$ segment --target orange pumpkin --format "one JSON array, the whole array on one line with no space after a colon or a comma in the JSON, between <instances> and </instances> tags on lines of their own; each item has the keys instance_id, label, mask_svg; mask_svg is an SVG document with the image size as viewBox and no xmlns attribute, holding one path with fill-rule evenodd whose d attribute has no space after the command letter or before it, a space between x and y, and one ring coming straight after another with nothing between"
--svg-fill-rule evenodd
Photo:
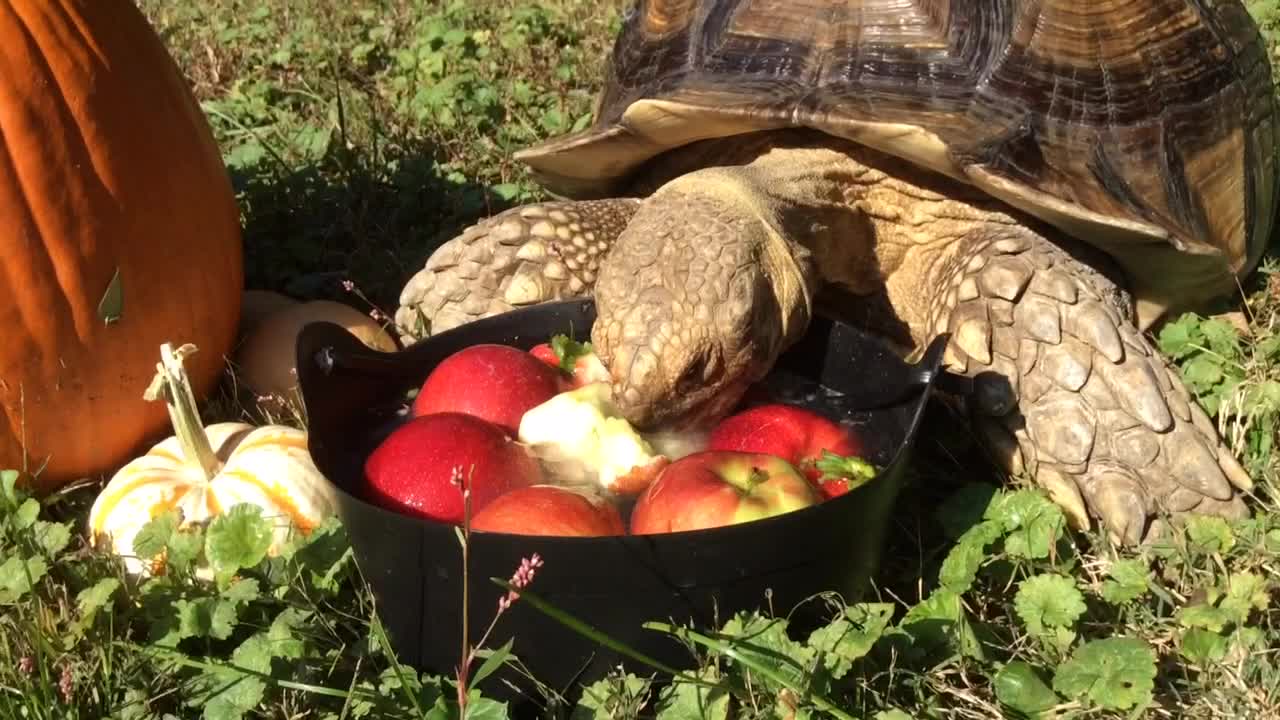
<instances>
[{"instance_id":1,"label":"orange pumpkin","mask_svg":"<svg viewBox=\"0 0 1280 720\"><path fill-rule=\"evenodd\" d=\"M239 216L230 181L207 122L165 46L131 0L0 0L0 271L3 275L0 309L7 333L0 347L0 467L38 473L35 489L45 492L75 479L112 471L168 425L165 407L141 400L155 371L154 348L162 343L195 344L203 350L188 367L198 398L213 388L234 341L243 287L243 263Z\"/></svg>"}]
</instances>

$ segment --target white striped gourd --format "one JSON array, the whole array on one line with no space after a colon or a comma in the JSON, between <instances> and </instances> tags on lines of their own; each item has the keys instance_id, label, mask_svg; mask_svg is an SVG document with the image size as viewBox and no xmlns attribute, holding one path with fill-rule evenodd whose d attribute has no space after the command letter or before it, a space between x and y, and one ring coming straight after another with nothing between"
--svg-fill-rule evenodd
<instances>
[{"instance_id":1,"label":"white striped gourd","mask_svg":"<svg viewBox=\"0 0 1280 720\"><path fill-rule=\"evenodd\" d=\"M309 532L335 511L334 490L310 459L305 431L282 425L255 426L233 421L202 426L182 363L182 356L195 349L187 345L175 352L168 343L161 348L162 361L155 381L145 394L148 400L165 400L176 432L118 470L97 497L88 518L90 536L97 547L106 545L123 559L130 573L160 572L163 568L135 557L132 544L139 530L154 517L174 508L180 511L183 526L203 525L238 503L252 503L262 508L263 515L273 521L276 531L269 554L274 554L293 532ZM208 568L199 568L198 575L209 576Z\"/></svg>"}]
</instances>

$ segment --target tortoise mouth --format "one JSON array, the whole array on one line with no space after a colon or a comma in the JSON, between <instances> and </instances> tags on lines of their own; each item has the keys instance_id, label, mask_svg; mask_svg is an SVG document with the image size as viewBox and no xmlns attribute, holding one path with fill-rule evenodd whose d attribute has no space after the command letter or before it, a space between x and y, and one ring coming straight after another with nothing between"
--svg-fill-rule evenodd
<instances>
[{"instance_id":1,"label":"tortoise mouth","mask_svg":"<svg viewBox=\"0 0 1280 720\"><path fill-rule=\"evenodd\" d=\"M667 431L679 433L703 431L718 423L730 414L745 394L747 383L736 382L709 393L699 393L700 397L674 396L667 400L645 401L627 401L627 390L635 389L623 383L614 385L614 395L619 412L636 429L645 432Z\"/></svg>"},{"instance_id":2,"label":"tortoise mouth","mask_svg":"<svg viewBox=\"0 0 1280 720\"><path fill-rule=\"evenodd\" d=\"M627 373L625 364L619 366L621 372L615 374L612 385L614 401L623 417L637 429L648 432L667 430L681 432L708 428L729 415L745 395L752 379L749 374L726 372L724 363L715 350L704 349L687 355L678 366L670 354L666 359L670 362L643 373Z\"/></svg>"},{"instance_id":3,"label":"tortoise mouth","mask_svg":"<svg viewBox=\"0 0 1280 720\"><path fill-rule=\"evenodd\" d=\"M751 323L708 322L683 315L673 317L653 303L642 302L631 305L626 313L602 333L595 333L600 359L610 371L613 401L621 414L634 427L642 431L669 430L678 431L706 427L728 416L742 399L750 385L767 373L770 364L761 355L759 345L750 337Z\"/></svg>"}]
</instances>

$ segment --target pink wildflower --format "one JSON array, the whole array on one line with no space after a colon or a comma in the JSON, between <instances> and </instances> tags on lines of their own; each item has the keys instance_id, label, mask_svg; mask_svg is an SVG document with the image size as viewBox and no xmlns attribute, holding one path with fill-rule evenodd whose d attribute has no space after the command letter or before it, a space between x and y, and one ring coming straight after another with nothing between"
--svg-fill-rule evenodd
<instances>
[{"instance_id":1,"label":"pink wildflower","mask_svg":"<svg viewBox=\"0 0 1280 720\"><path fill-rule=\"evenodd\" d=\"M24 655L19 659L18 666L19 672L25 675L32 675L35 669L35 662L33 657L29 655Z\"/></svg>"},{"instance_id":2,"label":"pink wildflower","mask_svg":"<svg viewBox=\"0 0 1280 720\"><path fill-rule=\"evenodd\" d=\"M69 665L63 665L58 685L60 693L65 703L69 704L73 701L74 683L74 676L71 666Z\"/></svg>"},{"instance_id":3,"label":"pink wildflower","mask_svg":"<svg viewBox=\"0 0 1280 720\"><path fill-rule=\"evenodd\" d=\"M469 489L465 481L465 476L461 466L456 466L451 470L450 482L453 486L458 487L462 492L465 497L469 495Z\"/></svg>"},{"instance_id":4,"label":"pink wildflower","mask_svg":"<svg viewBox=\"0 0 1280 720\"><path fill-rule=\"evenodd\" d=\"M531 557L522 559L521 564L510 580L511 585L522 589L531 584L536 574L537 569L543 566L543 561L538 553L534 553ZM504 612L519 598L519 593L513 590L509 592L499 600L499 613Z\"/></svg>"}]
</instances>

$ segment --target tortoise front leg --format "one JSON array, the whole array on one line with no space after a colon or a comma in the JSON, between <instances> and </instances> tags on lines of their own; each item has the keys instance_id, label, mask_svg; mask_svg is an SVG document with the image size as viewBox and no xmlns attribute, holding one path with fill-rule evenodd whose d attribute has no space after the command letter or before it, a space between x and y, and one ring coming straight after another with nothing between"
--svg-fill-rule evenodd
<instances>
[{"instance_id":1,"label":"tortoise front leg","mask_svg":"<svg viewBox=\"0 0 1280 720\"><path fill-rule=\"evenodd\" d=\"M927 310L932 331L953 333L951 355L958 369L976 378L972 409L989 446L1011 473L1027 472L1080 523L1087 526L1089 513L1100 518L1115 540L1137 544L1160 524L1147 522L1161 511L1176 515L1191 512L1237 517L1248 515L1237 490L1251 489L1251 480L1219 438L1214 425L1192 398L1176 373L1132 323L1129 293L1099 271L1107 266L1101 258L1086 258L1082 248L1055 244L1022 228L1001 228L969 244L949 262Z\"/></svg>"},{"instance_id":2,"label":"tortoise front leg","mask_svg":"<svg viewBox=\"0 0 1280 720\"><path fill-rule=\"evenodd\" d=\"M637 209L639 200L620 198L594 201L536 203L513 208L479 222L439 247L403 288L395 321L407 342L469 322L527 305L589 295L602 261Z\"/></svg>"}]
</instances>

